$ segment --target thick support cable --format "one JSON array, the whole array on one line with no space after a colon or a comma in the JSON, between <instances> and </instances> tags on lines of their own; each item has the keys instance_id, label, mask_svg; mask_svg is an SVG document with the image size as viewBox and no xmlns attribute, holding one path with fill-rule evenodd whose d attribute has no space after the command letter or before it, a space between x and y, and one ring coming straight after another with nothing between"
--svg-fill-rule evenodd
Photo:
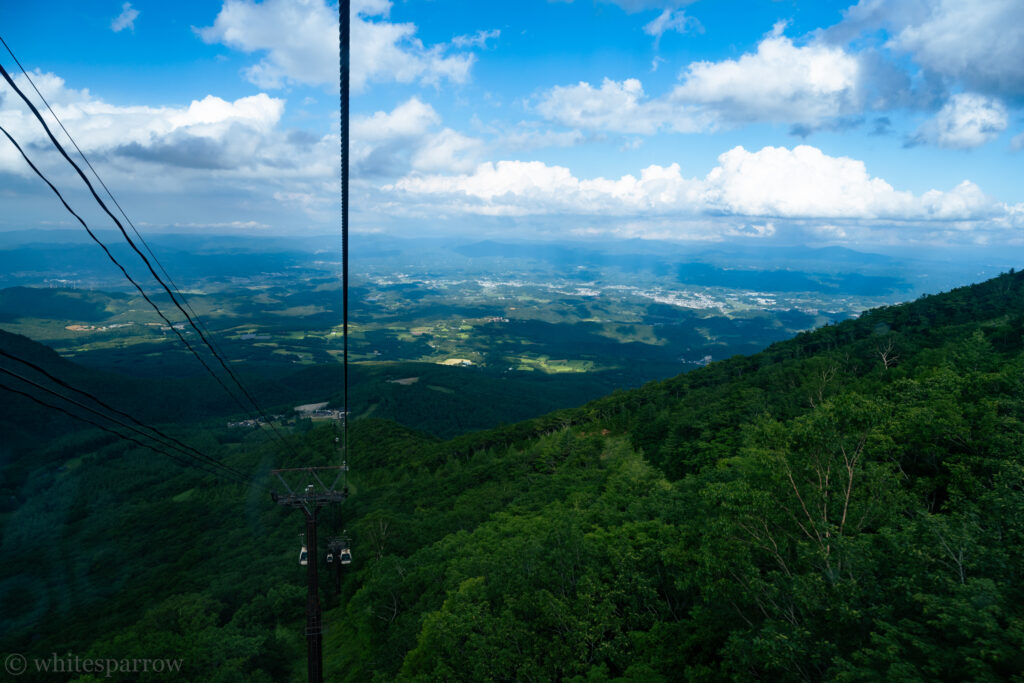
<instances>
[{"instance_id":1,"label":"thick support cable","mask_svg":"<svg viewBox=\"0 0 1024 683\"><path fill-rule=\"evenodd\" d=\"M350 31L350 0L340 0L339 5L340 127L341 184L342 236L342 277L343 319L343 436L344 456L347 462L349 443L349 346L348 325L349 303L349 131Z\"/></svg>"}]
</instances>

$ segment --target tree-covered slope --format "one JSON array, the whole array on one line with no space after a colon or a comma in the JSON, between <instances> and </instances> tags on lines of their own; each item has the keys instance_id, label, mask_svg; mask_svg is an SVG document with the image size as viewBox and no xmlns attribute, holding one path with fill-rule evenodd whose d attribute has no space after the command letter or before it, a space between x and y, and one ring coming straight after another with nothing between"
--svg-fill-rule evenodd
<instances>
[{"instance_id":1,"label":"tree-covered slope","mask_svg":"<svg viewBox=\"0 0 1024 683\"><path fill-rule=\"evenodd\" d=\"M406 483L382 482L357 499L360 564L348 585L352 596L333 614L332 665L338 677L425 680L588 680L769 679L773 680L1006 679L1024 671L1024 461L1022 457L1024 277L1013 273L983 284L867 313L859 319L806 334L751 357L738 358L530 423L464 438L415 455L402 470Z\"/></svg>"},{"instance_id":2,"label":"tree-covered slope","mask_svg":"<svg viewBox=\"0 0 1024 683\"><path fill-rule=\"evenodd\" d=\"M888 308L680 376L525 422L441 441L371 417L353 424L349 499L323 530L348 528L356 560L346 571L339 597L325 589L325 659L331 680L1012 680L1024 671L1024 374L1024 275L1011 273L988 282ZM67 472L34 472L24 504L2 516L5 566L0 582L9 651L185 656L190 680L302 679L302 568L295 563L300 517L272 505L264 494L178 472L142 451L107 443L88 447ZM331 431L319 428L294 436L296 453L284 456L256 438L207 433L205 447L239 468L323 464L333 457ZM38 552L31 576L23 557L46 529L60 529L61 541Z\"/></svg>"}]
</instances>

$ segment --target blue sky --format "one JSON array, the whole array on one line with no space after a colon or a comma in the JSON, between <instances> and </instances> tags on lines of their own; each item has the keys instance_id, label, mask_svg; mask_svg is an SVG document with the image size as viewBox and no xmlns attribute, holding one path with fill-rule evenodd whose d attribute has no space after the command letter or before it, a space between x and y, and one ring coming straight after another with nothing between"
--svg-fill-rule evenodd
<instances>
[{"instance_id":1,"label":"blue sky","mask_svg":"<svg viewBox=\"0 0 1024 683\"><path fill-rule=\"evenodd\" d=\"M700 242L838 244L857 248L1020 245L1024 226L1024 59L1024 5L1017 0L810 1L782 0L519 0L510 3L461 0L353 1L352 228L367 232L590 239L645 238ZM338 226L336 6L317 0L167 2L129 2L21 3L5 10L2 33L135 220L148 231L324 233ZM0 229L70 226L61 209L6 142L0 146ZM0 92L0 121L85 209L87 202L20 102L6 86ZM13 73L12 59L0 53L0 62Z\"/></svg>"}]
</instances>

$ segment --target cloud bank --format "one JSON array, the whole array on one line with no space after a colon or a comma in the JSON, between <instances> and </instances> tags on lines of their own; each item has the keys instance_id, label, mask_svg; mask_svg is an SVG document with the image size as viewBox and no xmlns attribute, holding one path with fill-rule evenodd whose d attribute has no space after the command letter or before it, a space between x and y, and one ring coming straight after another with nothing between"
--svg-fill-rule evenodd
<instances>
[{"instance_id":1,"label":"cloud bank","mask_svg":"<svg viewBox=\"0 0 1024 683\"><path fill-rule=\"evenodd\" d=\"M576 177L568 168L539 162L507 161L481 163L472 173L449 175L414 175L402 179L391 186L412 201L442 206L447 210L492 215L562 214L636 216L736 216L760 218L919 221L929 220L952 221L988 220L1007 213L1008 208L991 201L976 184L966 181L947 191L934 190L918 195L896 189L882 179L870 176L863 162L846 157L831 157L813 146L802 145L792 148L768 147L752 152L738 146L720 155L716 166L703 177L685 177L679 164L647 166L638 176L627 174L616 179Z\"/></svg>"}]
</instances>

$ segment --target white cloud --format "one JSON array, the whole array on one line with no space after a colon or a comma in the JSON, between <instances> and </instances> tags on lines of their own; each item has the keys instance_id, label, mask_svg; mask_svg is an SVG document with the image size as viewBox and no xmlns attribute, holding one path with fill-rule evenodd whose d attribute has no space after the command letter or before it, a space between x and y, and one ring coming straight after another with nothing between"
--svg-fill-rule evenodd
<instances>
[{"instance_id":1,"label":"white cloud","mask_svg":"<svg viewBox=\"0 0 1024 683\"><path fill-rule=\"evenodd\" d=\"M1008 125L1008 114L1005 106L997 100L971 93L961 93L953 96L934 118L922 125L915 140L922 142L928 142L950 148L971 148L979 146L997 137Z\"/></svg>"},{"instance_id":2,"label":"white cloud","mask_svg":"<svg viewBox=\"0 0 1024 683\"><path fill-rule=\"evenodd\" d=\"M474 47L482 49L486 48L488 40L496 39L500 37L501 31L497 29L491 30L478 30L475 34L455 36L452 40L452 45L459 48L467 48Z\"/></svg>"},{"instance_id":3,"label":"white cloud","mask_svg":"<svg viewBox=\"0 0 1024 683\"><path fill-rule=\"evenodd\" d=\"M469 170L476 164L479 154L483 147L483 143L478 139L465 136L449 128L445 129L431 136L422 143L412 156L412 167L418 171L431 172L445 171L449 172Z\"/></svg>"},{"instance_id":4,"label":"white cloud","mask_svg":"<svg viewBox=\"0 0 1024 683\"><path fill-rule=\"evenodd\" d=\"M104 159L108 178L116 176L128 185L145 176L147 191L180 191L191 183L197 183L207 192L211 173L226 187L259 178L271 184L278 183L321 181L332 182L337 168L337 135L317 136L301 131L283 131L280 126L286 102L263 93L230 101L210 95L181 106L115 106L85 91L66 88L63 80L52 74L35 73L33 78L80 146L90 157ZM0 119L43 168L61 174L69 171L52 150L40 125L12 92L6 91L0 100ZM7 144L0 147L0 171L29 174L24 162ZM24 90L28 85L22 77L16 80ZM31 147L38 146L44 151L33 154Z\"/></svg>"},{"instance_id":5,"label":"white cloud","mask_svg":"<svg viewBox=\"0 0 1024 683\"><path fill-rule=\"evenodd\" d=\"M226 0L211 27L199 29L198 34L207 43L221 43L246 52L267 51L266 57L246 71L246 77L260 87L268 88L281 87L286 80L307 84L321 85L331 83L338 78L337 53L337 19L334 12L318 0L271 0L258 4L244 0Z\"/></svg>"},{"instance_id":6,"label":"white cloud","mask_svg":"<svg viewBox=\"0 0 1024 683\"><path fill-rule=\"evenodd\" d=\"M371 116L353 118L350 152L355 174L368 177L399 176L413 170L427 172L456 172L468 170L475 166L483 146L482 141L461 134L449 128L437 130L442 120L431 106L414 97L389 112L378 111Z\"/></svg>"},{"instance_id":7,"label":"white cloud","mask_svg":"<svg viewBox=\"0 0 1024 683\"><path fill-rule=\"evenodd\" d=\"M571 126L621 133L649 135L663 129L679 132L709 132L724 124L737 124L761 120L799 124L804 128L820 127L842 116L860 110L862 97L860 91L861 70L857 58L836 47L820 44L799 47L783 35L781 23L759 43L756 53L745 54L737 60L691 63L681 74L682 82L662 97L648 98L639 79L628 79L621 82L605 79L598 89L586 82L570 86L557 86L542 94L536 110L547 118Z\"/></svg>"},{"instance_id":8,"label":"white cloud","mask_svg":"<svg viewBox=\"0 0 1024 683\"><path fill-rule=\"evenodd\" d=\"M158 212L160 224L193 223L225 228L214 224L237 222L236 229L257 229L257 223L300 230L305 221L329 225L336 214L338 191L338 137L282 128L285 101L263 93L230 101L210 95L183 104L166 106L114 105L85 91L67 88L62 79L52 74L35 73L33 79L109 185L142 221ZM75 198L84 188L63 159L52 149L40 125L11 90L0 90L0 118L37 165L62 189L77 208L88 210L92 203L86 196L82 204ZM13 174L32 179L29 186L45 192L12 145L0 143L0 174ZM365 191L365 181L353 177L353 190L357 195ZM23 90L29 86L21 77L16 81ZM101 215L91 219L106 222Z\"/></svg>"},{"instance_id":9,"label":"white cloud","mask_svg":"<svg viewBox=\"0 0 1024 683\"><path fill-rule=\"evenodd\" d=\"M264 133L274 128L280 120L285 104L284 100L270 97L263 93L252 96L244 97L230 103L218 97L210 95L201 100L192 102L184 112L169 111L167 118L172 130L184 127L192 127L198 130L208 130L200 127L237 121Z\"/></svg>"},{"instance_id":10,"label":"white cloud","mask_svg":"<svg viewBox=\"0 0 1024 683\"><path fill-rule=\"evenodd\" d=\"M246 130L258 135L267 135L278 125L284 110L285 101L262 93L229 102L215 96L209 95L184 107L117 106L94 97L87 91L66 88L63 79L51 74L37 73L32 76L60 118L74 134L80 146L87 151L111 152L121 148L160 147L175 135L180 140L201 138L217 143L224 142L232 132ZM9 120L16 136L26 141L43 141L45 133L12 92L7 92L0 102L0 113ZM29 85L23 76L16 79L20 88L27 90Z\"/></svg>"},{"instance_id":11,"label":"white cloud","mask_svg":"<svg viewBox=\"0 0 1024 683\"><path fill-rule=\"evenodd\" d=\"M338 26L336 12L324 4L324 0L266 0L259 4L246 0L226 0L212 26L196 30L206 43L221 43L247 53L267 52L260 61L246 70L246 77L261 88L279 88L289 82L326 86L336 84L338 77ZM392 23L386 20L392 5L388 0L358 0L352 3L351 87L355 91L362 91L368 82L388 82L436 84L445 79L458 83L466 82L475 57L470 54L446 55L444 45L428 47L415 37L417 27L411 23Z\"/></svg>"},{"instance_id":12,"label":"white cloud","mask_svg":"<svg viewBox=\"0 0 1024 683\"><path fill-rule=\"evenodd\" d=\"M862 221L987 221L1006 215L1010 209L989 199L975 184L965 181L948 192L933 190L920 195L897 190L880 178L870 176L861 161L844 157L830 157L814 147L802 145L792 149L767 147L753 153L739 146L720 155L717 165L703 178L685 178L678 164L648 166L638 176L625 175L617 179L579 179L566 167L512 160L482 163L470 173L447 175L411 175L384 189L399 192L406 200L450 211L484 215L520 215L573 214L584 216L614 216L650 219L735 216L752 218L802 220L815 219ZM766 234L776 228L771 220L757 223L762 229L742 228L749 233Z\"/></svg>"},{"instance_id":13,"label":"white cloud","mask_svg":"<svg viewBox=\"0 0 1024 683\"><path fill-rule=\"evenodd\" d=\"M116 33L121 31L127 28L134 32L134 21L140 14L138 10L133 9L131 3L127 2L122 5L122 10L118 17L113 20L111 24L111 29Z\"/></svg>"},{"instance_id":14,"label":"white cloud","mask_svg":"<svg viewBox=\"0 0 1024 683\"><path fill-rule=\"evenodd\" d=\"M875 217L880 213L893 214L896 204L905 204L910 196L897 194L884 180L869 177L863 162L843 157L829 157L814 147L802 145L793 149L766 147L757 152L749 152L742 147L737 147L721 155L718 166L707 175L708 191L705 196L708 204L725 212L757 216L816 217Z\"/></svg>"},{"instance_id":15,"label":"white cloud","mask_svg":"<svg viewBox=\"0 0 1024 683\"><path fill-rule=\"evenodd\" d=\"M1006 206L996 204L986 197L980 187L970 181L964 180L949 192L941 192L937 190L930 190L921 195L921 203L926 217L940 220L959 221L979 220L997 217L1006 211Z\"/></svg>"},{"instance_id":16,"label":"white cloud","mask_svg":"<svg viewBox=\"0 0 1024 683\"><path fill-rule=\"evenodd\" d=\"M379 111L368 117L357 117L352 120L351 125L352 137L358 140L369 142L391 139L397 137L421 136L440 122L440 117L433 108L415 96L396 107L390 113Z\"/></svg>"},{"instance_id":17,"label":"white cloud","mask_svg":"<svg viewBox=\"0 0 1024 683\"><path fill-rule=\"evenodd\" d=\"M605 78L599 89L585 82L570 86L556 86L545 93L536 108L539 113L547 118L569 126L623 133L651 135L666 127L679 132L697 132L715 129L716 121L713 112L674 103L668 98L647 99L640 80L630 79L620 82Z\"/></svg>"},{"instance_id":18,"label":"white cloud","mask_svg":"<svg viewBox=\"0 0 1024 683\"><path fill-rule=\"evenodd\" d=\"M418 176L402 179L396 184L396 188L420 194L463 194L473 198L489 201L499 197L545 196L569 188L576 191L580 182L570 174L569 169L557 166L548 166L541 162L499 161L482 163L473 173L454 176Z\"/></svg>"},{"instance_id":19,"label":"white cloud","mask_svg":"<svg viewBox=\"0 0 1024 683\"><path fill-rule=\"evenodd\" d=\"M756 53L743 55L737 60L692 63L683 73L683 83L674 90L670 97L673 102L703 105L712 108L733 121L767 120L818 125L826 120L860 109L860 65L857 59L840 48L823 44L815 44L799 47L782 34L783 24L777 24L771 33L759 43Z\"/></svg>"},{"instance_id":20,"label":"white cloud","mask_svg":"<svg viewBox=\"0 0 1024 683\"><path fill-rule=\"evenodd\" d=\"M708 208L736 215L794 218L820 218L866 220L969 220L987 218L997 209L976 185L966 180L948 192L931 190L919 196L895 189L883 179L870 176L863 162L849 157L830 157L813 146L801 145L794 148L766 147L754 153L739 146L721 155L718 166L706 176L707 190L704 196Z\"/></svg>"},{"instance_id":21,"label":"white cloud","mask_svg":"<svg viewBox=\"0 0 1024 683\"><path fill-rule=\"evenodd\" d=\"M643 27L644 32L655 37L655 47L659 44L661 38L664 33L673 31L684 34L690 31L703 32L703 27L697 19L686 15L685 10L679 10L665 9L659 16Z\"/></svg>"}]
</instances>

